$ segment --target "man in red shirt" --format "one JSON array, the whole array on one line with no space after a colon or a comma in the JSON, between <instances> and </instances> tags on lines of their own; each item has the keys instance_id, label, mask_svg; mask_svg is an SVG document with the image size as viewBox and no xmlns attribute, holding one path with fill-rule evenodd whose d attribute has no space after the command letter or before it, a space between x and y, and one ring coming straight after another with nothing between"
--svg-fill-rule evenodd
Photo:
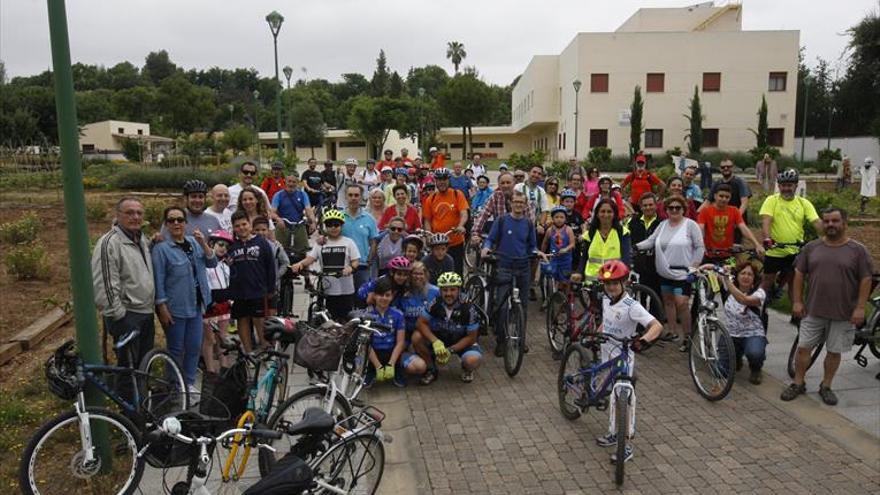
<instances>
[{"instance_id":1,"label":"man in red shirt","mask_svg":"<svg viewBox=\"0 0 880 495\"><path fill-rule=\"evenodd\" d=\"M652 191L653 186L658 186L657 195L661 196L665 188L663 181L659 179L656 175L648 171L646 167L646 158L642 155L636 156L636 166L635 170L626 176L621 184L621 188L623 189L629 186L630 190L630 202L634 209L638 211L639 200L642 194Z\"/></svg>"},{"instance_id":2,"label":"man in red shirt","mask_svg":"<svg viewBox=\"0 0 880 495\"><path fill-rule=\"evenodd\" d=\"M266 193L270 204L274 195L279 191L284 190L286 186L283 170L284 166L282 162L276 160L271 167L272 171L271 175L264 178L260 186Z\"/></svg>"},{"instance_id":3,"label":"man in red shirt","mask_svg":"<svg viewBox=\"0 0 880 495\"><path fill-rule=\"evenodd\" d=\"M407 148L402 148L400 152L401 154L400 158L402 162L404 167L409 167L413 164L413 159L408 156L409 152Z\"/></svg>"},{"instance_id":4,"label":"man in red shirt","mask_svg":"<svg viewBox=\"0 0 880 495\"><path fill-rule=\"evenodd\" d=\"M384 155L383 160L379 161L376 165L376 170L382 171L384 167L388 167L393 171L396 167L395 161L393 159L393 152L389 149L385 149L383 155Z\"/></svg>"},{"instance_id":5,"label":"man in red shirt","mask_svg":"<svg viewBox=\"0 0 880 495\"><path fill-rule=\"evenodd\" d=\"M430 147L429 152L431 159L430 165L432 170L441 169L445 167L445 155L441 152L438 151L437 147Z\"/></svg>"},{"instance_id":6,"label":"man in red shirt","mask_svg":"<svg viewBox=\"0 0 880 495\"><path fill-rule=\"evenodd\" d=\"M738 228L744 237L748 239L754 246L759 256L763 256L764 250L744 221L739 209L728 204L732 194L729 184L720 184L716 190L714 197L714 202L700 210L697 220L703 233L706 252L703 263L723 263L730 255L729 251L734 244L734 229Z\"/></svg>"}]
</instances>

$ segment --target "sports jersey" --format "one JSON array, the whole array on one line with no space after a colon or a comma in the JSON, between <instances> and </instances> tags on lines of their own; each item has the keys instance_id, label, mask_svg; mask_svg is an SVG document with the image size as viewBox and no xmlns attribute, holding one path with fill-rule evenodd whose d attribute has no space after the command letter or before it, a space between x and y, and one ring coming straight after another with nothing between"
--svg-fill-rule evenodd
<instances>
[{"instance_id":1,"label":"sports jersey","mask_svg":"<svg viewBox=\"0 0 880 495\"><path fill-rule=\"evenodd\" d=\"M704 243L707 250L726 250L731 248L734 243L734 232L738 225L743 223L743 218L738 208L731 206L726 206L724 210L718 209L714 204L710 204L699 212L697 220L698 224L703 225L705 229Z\"/></svg>"},{"instance_id":2,"label":"sports jersey","mask_svg":"<svg viewBox=\"0 0 880 495\"><path fill-rule=\"evenodd\" d=\"M637 170L627 175L622 182L621 187L625 187L630 184L630 200L631 204L635 205L639 204L639 200L644 193L651 191L654 185L662 184L662 181L654 174L646 170L640 171Z\"/></svg>"},{"instance_id":3,"label":"sports jersey","mask_svg":"<svg viewBox=\"0 0 880 495\"><path fill-rule=\"evenodd\" d=\"M365 312L365 315L377 323L387 325L392 328L389 331L381 330L377 333L373 333L371 337L371 346L376 352L390 351L394 348L397 338L397 331L404 331L404 316L402 312L394 307L389 307L382 315L374 306L370 306Z\"/></svg>"},{"instance_id":4,"label":"sports jersey","mask_svg":"<svg viewBox=\"0 0 880 495\"><path fill-rule=\"evenodd\" d=\"M447 346L453 345L472 332L477 332L479 325L475 310L466 302L459 300L450 308L441 297L437 297L428 307L424 309L421 315L427 322L432 332Z\"/></svg>"},{"instance_id":5,"label":"sports jersey","mask_svg":"<svg viewBox=\"0 0 880 495\"><path fill-rule=\"evenodd\" d=\"M441 233L449 231L458 226L460 222L460 213L469 211L469 205L463 193L450 187L444 192L437 191L427 197L423 203L423 215L425 220L430 222L431 231ZM449 246L457 246L463 244L465 239L462 233L449 233Z\"/></svg>"},{"instance_id":6,"label":"sports jersey","mask_svg":"<svg viewBox=\"0 0 880 495\"><path fill-rule=\"evenodd\" d=\"M804 221L813 222L819 218L815 208L809 200L796 195L792 200L785 200L780 194L776 193L766 198L758 214L772 217L770 229L770 236L776 243L798 243L804 241ZM790 255L796 255L800 249L794 246L788 247L779 247L768 250L766 254L768 256L781 258Z\"/></svg>"},{"instance_id":7,"label":"sports jersey","mask_svg":"<svg viewBox=\"0 0 880 495\"><path fill-rule=\"evenodd\" d=\"M360 254L355 242L343 235L335 239L328 238L323 246L315 244L308 256L319 261L322 273L340 273L347 266L351 265L352 260L360 258ZM353 294L355 290L352 275L337 277L330 276L325 279L327 286L325 295L338 295Z\"/></svg>"},{"instance_id":8,"label":"sports jersey","mask_svg":"<svg viewBox=\"0 0 880 495\"><path fill-rule=\"evenodd\" d=\"M427 284L425 292L407 291L399 300L399 307L404 314L407 336L409 337L415 329L417 320L430 305L439 297L440 293L439 288L431 284Z\"/></svg>"},{"instance_id":9,"label":"sports jersey","mask_svg":"<svg viewBox=\"0 0 880 495\"><path fill-rule=\"evenodd\" d=\"M607 295L603 296L602 304L603 308L602 317L603 333L615 336L619 338L632 337L636 335L636 331L639 324L646 327L656 319L640 303L627 294L624 294L617 303L613 304ZM611 341L602 344L602 360L606 361L618 353L619 345L616 341ZM632 372L634 354L630 352L630 372Z\"/></svg>"}]
</instances>

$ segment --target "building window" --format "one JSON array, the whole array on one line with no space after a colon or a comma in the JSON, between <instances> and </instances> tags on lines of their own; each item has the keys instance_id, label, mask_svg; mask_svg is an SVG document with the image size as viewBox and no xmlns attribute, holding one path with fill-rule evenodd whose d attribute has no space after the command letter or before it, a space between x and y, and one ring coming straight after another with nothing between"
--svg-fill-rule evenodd
<instances>
[{"instance_id":1,"label":"building window","mask_svg":"<svg viewBox=\"0 0 880 495\"><path fill-rule=\"evenodd\" d=\"M471 148L485 148L486 146L484 142L473 142L475 143L471 143Z\"/></svg>"},{"instance_id":2,"label":"building window","mask_svg":"<svg viewBox=\"0 0 880 495\"><path fill-rule=\"evenodd\" d=\"M87 152L95 151L95 145L93 144L82 144L82 151Z\"/></svg>"},{"instance_id":3,"label":"building window","mask_svg":"<svg viewBox=\"0 0 880 495\"><path fill-rule=\"evenodd\" d=\"M719 140L719 130L716 128L712 129L704 128L702 131L702 146L708 148L717 148Z\"/></svg>"},{"instance_id":4,"label":"building window","mask_svg":"<svg viewBox=\"0 0 880 495\"><path fill-rule=\"evenodd\" d=\"M138 135L143 135L143 129L138 129L137 132Z\"/></svg>"},{"instance_id":5,"label":"building window","mask_svg":"<svg viewBox=\"0 0 880 495\"><path fill-rule=\"evenodd\" d=\"M367 146L365 141L342 141L337 144L341 148L358 148Z\"/></svg>"},{"instance_id":6,"label":"building window","mask_svg":"<svg viewBox=\"0 0 880 495\"><path fill-rule=\"evenodd\" d=\"M645 148L663 148L663 129L645 129Z\"/></svg>"},{"instance_id":7,"label":"building window","mask_svg":"<svg viewBox=\"0 0 880 495\"><path fill-rule=\"evenodd\" d=\"M768 145L775 147L784 147L784 140L785 128L768 128Z\"/></svg>"},{"instance_id":8,"label":"building window","mask_svg":"<svg viewBox=\"0 0 880 495\"><path fill-rule=\"evenodd\" d=\"M648 73L646 83L646 92L664 92L665 82L665 73Z\"/></svg>"},{"instance_id":9,"label":"building window","mask_svg":"<svg viewBox=\"0 0 880 495\"><path fill-rule=\"evenodd\" d=\"M703 92L719 92L721 87L721 72L707 72L703 74Z\"/></svg>"},{"instance_id":10,"label":"building window","mask_svg":"<svg viewBox=\"0 0 880 495\"><path fill-rule=\"evenodd\" d=\"M609 86L609 75L606 73L595 73L591 75L591 82L590 89L591 93L607 93Z\"/></svg>"},{"instance_id":11,"label":"building window","mask_svg":"<svg viewBox=\"0 0 880 495\"><path fill-rule=\"evenodd\" d=\"M564 132L562 135L562 149L567 149L566 134L568 134Z\"/></svg>"},{"instance_id":12,"label":"building window","mask_svg":"<svg viewBox=\"0 0 880 495\"><path fill-rule=\"evenodd\" d=\"M488 146L490 149L495 148L502 148L504 147L504 143L502 142L490 142Z\"/></svg>"},{"instance_id":13,"label":"building window","mask_svg":"<svg viewBox=\"0 0 880 495\"><path fill-rule=\"evenodd\" d=\"M463 143L451 143L450 146L450 148L455 149L460 149L463 147Z\"/></svg>"},{"instance_id":14,"label":"building window","mask_svg":"<svg viewBox=\"0 0 880 495\"><path fill-rule=\"evenodd\" d=\"M589 144L590 148L601 147L607 147L608 139L608 129L591 129L589 136Z\"/></svg>"},{"instance_id":15,"label":"building window","mask_svg":"<svg viewBox=\"0 0 880 495\"><path fill-rule=\"evenodd\" d=\"M769 84L768 91L786 91L787 76L787 72L769 72Z\"/></svg>"},{"instance_id":16,"label":"building window","mask_svg":"<svg viewBox=\"0 0 880 495\"><path fill-rule=\"evenodd\" d=\"M117 129L117 133L120 134L124 134L125 132L124 133L124 128L121 127Z\"/></svg>"}]
</instances>

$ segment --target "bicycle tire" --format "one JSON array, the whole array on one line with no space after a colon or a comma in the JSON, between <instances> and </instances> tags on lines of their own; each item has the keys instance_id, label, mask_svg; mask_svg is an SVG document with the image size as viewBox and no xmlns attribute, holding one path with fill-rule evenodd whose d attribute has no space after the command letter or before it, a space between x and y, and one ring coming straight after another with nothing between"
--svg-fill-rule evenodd
<instances>
[{"instance_id":1,"label":"bicycle tire","mask_svg":"<svg viewBox=\"0 0 880 495\"><path fill-rule=\"evenodd\" d=\"M472 273L479 265L480 253L480 249L479 245L468 242L465 251L464 261L469 273Z\"/></svg>"},{"instance_id":2,"label":"bicycle tire","mask_svg":"<svg viewBox=\"0 0 880 495\"><path fill-rule=\"evenodd\" d=\"M187 387L179 366L176 361L167 351L160 349L152 349L144 355L140 364L139 371L144 374L138 379L142 403L137 406L151 419L159 418L173 412L188 410L191 404ZM181 407L176 407L177 401L168 400L173 393L183 398Z\"/></svg>"},{"instance_id":3,"label":"bicycle tire","mask_svg":"<svg viewBox=\"0 0 880 495\"><path fill-rule=\"evenodd\" d=\"M880 359L880 343L878 343L877 339L880 338L880 318L875 318L874 324L872 328L872 333L873 339L868 341L868 348L875 358ZM874 311L880 311L879 309Z\"/></svg>"},{"instance_id":4,"label":"bicycle tire","mask_svg":"<svg viewBox=\"0 0 880 495\"><path fill-rule=\"evenodd\" d=\"M636 283L629 286L628 291L631 297L637 301L653 316L660 322L665 322L665 311L661 297L651 288L645 285ZM636 331L641 334L645 329L639 324Z\"/></svg>"},{"instance_id":5,"label":"bicycle tire","mask_svg":"<svg viewBox=\"0 0 880 495\"><path fill-rule=\"evenodd\" d=\"M320 407L327 411L326 402L327 388L319 386L314 386L303 389L291 396L274 411L267 424L267 428L275 430L283 430L284 423L294 424L302 419L304 410L310 407ZM266 476L280 457L286 454L296 442L299 437L285 434L281 439L274 442L264 442L271 444L277 442L283 443L276 447L277 452L273 453L265 449L261 449L258 456L261 476ZM352 408L347 399L338 393L335 397L333 408L330 413L336 420L341 420L352 415ZM307 463L310 459L304 459Z\"/></svg>"},{"instance_id":6,"label":"bicycle tire","mask_svg":"<svg viewBox=\"0 0 880 495\"><path fill-rule=\"evenodd\" d=\"M796 372L796 357L799 341L800 325L798 325L797 331L788 355L786 370L789 378L794 379ZM811 352L810 361L805 372L806 373L818 359L824 346L824 342L820 342Z\"/></svg>"},{"instance_id":7,"label":"bicycle tire","mask_svg":"<svg viewBox=\"0 0 880 495\"><path fill-rule=\"evenodd\" d=\"M689 369L692 379L699 394L708 401L717 401L723 399L731 391L735 378L735 351L732 338L727 330L720 322L713 320L706 320L706 328L697 330L688 343ZM705 383L700 377L698 367L703 368L698 361L703 361L709 376ZM707 355L705 359L699 354L705 347ZM698 340L702 339L702 345Z\"/></svg>"},{"instance_id":8,"label":"bicycle tire","mask_svg":"<svg viewBox=\"0 0 880 495\"><path fill-rule=\"evenodd\" d=\"M569 382L581 383L579 392L586 396L586 389L591 379L590 374L580 374L580 370L590 365L591 361L590 355L586 349L578 343L574 343L566 348L565 353L561 361L557 379L557 392L559 405L561 414L568 420L576 420L581 416L582 412L581 408L574 404L574 400L567 400L569 393Z\"/></svg>"},{"instance_id":9,"label":"bicycle tire","mask_svg":"<svg viewBox=\"0 0 880 495\"><path fill-rule=\"evenodd\" d=\"M131 494L137 488L143 473L145 462L136 455L142 446L139 431L129 419L115 412L102 408L86 408L89 415L89 422L94 427L101 420L107 425L108 438L113 452L108 454L112 456L114 467L127 468L120 464L122 459L128 456L118 454L118 446L126 445L131 453L132 460L130 469L115 470L109 474L121 481L114 483L122 485L117 489L107 487L105 483L113 483L106 473L102 473L102 467L100 462L95 466L86 467L76 463L75 459L83 452L81 445L69 443L70 436L79 437L79 417L75 410L67 411L56 416L42 425L31 438L22 455L19 467L19 484L23 494L33 494L104 494L108 493ZM57 448L47 455L48 462L47 473L34 473L40 453L57 431L55 438L59 438L59 446L73 450L70 455L59 454L61 449ZM73 423L72 431L68 433L59 430ZM64 472L69 472L69 479L59 476ZM121 435L112 434L111 427L115 428ZM94 483L95 476L101 477L100 483ZM75 467L80 470L75 474L69 471ZM56 487L41 486L52 482ZM91 472L87 479L82 476Z\"/></svg>"},{"instance_id":10,"label":"bicycle tire","mask_svg":"<svg viewBox=\"0 0 880 495\"><path fill-rule=\"evenodd\" d=\"M505 370L509 377L515 376L519 371L522 364L524 352L525 326L523 311L521 305L513 303L508 316L506 332L504 355L504 364Z\"/></svg>"},{"instance_id":11,"label":"bicycle tire","mask_svg":"<svg viewBox=\"0 0 880 495\"><path fill-rule=\"evenodd\" d=\"M383 441L379 436L373 433L360 433L333 444L330 448L311 465L314 475L314 481L319 484L311 493L316 495L331 492L321 486L322 482L339 489L343 489L347 493L354 493L375 494L380 484L384 472L385 456ZM365 486L361 486L360 481L368 476ZM363 448L363 454L359 455L359 448ZM330 479L324 480L325 475Z\"/></svg>"},{"instance_id":12,"label":"bicycle tire","mask_svg":"<svg viewBox=\"0 0 880 495\"><path fill-rule=\"evenodd\" d=\"M485 285L480 277L476 275L471 275L467 280L464 286L464 292L466 300L473 306L479 309L478 314L482 313L484 319L480 323L479 335L488 335L488 331L489 319L486 315L486 300Z\"/></svg>"},{"instance_id":13,"label":"bicycle tire","mask_svg":"<svg viewBox=\"0 0 880 495\"><path fill-rule=\"evenodd\" d=\"M617 486L621 486L624 482L625 466L625 454L626 448L629 438L628 430L629 420L629 390L621 387L619 395L615 399L616 440L617 438L616 450L615 473L615 482Z\"/></svg>"},{"instance_id":14,"label":"bicycle tire","mask_svg":"<svg viewBox=\"0 0 880 495\"><path fill-rule=\"evenodd\" d=\"M553 294L549 301L546 316L546 332L551 350L556 353L562 353L565 349L566 345L570 342L570 332L568 327L571 317L570 313L571 309L564 294L559 292Z\"/></svg>"}]
</instances>

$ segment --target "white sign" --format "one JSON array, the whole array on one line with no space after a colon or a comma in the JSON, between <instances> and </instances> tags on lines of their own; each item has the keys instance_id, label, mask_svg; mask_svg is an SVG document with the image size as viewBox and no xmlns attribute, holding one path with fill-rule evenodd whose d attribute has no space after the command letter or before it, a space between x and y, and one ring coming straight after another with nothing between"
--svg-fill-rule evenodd
<instances>
[{"instance_id":1,"label":"white sign","mask_svg":"<svg viewBox=\"0 0 880 495\"><path fill-rule=\"evenodd\" d=\"M629 109L624 109L619 111L618 122L619 126L626 127L630 126L631 118L631 114Z\"/></svg>"}]
</instances>

